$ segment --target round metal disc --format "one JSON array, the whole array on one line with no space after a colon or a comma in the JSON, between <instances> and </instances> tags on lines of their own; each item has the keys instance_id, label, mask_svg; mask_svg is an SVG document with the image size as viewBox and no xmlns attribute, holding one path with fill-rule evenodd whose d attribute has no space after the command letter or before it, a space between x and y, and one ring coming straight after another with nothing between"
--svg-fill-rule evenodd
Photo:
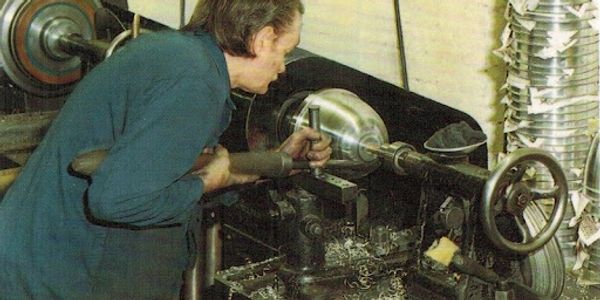
<instances>
[{"instance_id":1,"label":"round metal disc","mask_svg":"<svg viewBox=\"0 0 600 300\"><path fill-rule=\"evenodd\" d=\"M92 39L94 30L94 11L101 6L99 0L16 0L5 2L0 13L2 20L0 24L0 60L6 73L12 81L25 91L44 96L66 94L81 77L81 62L79 57L69 55L61 51L58 45L58 39L63 35L76 34L86 39Z\"/></svg>"},{"instance_id":2,"label":"round metal disc","mask_svg":"<svg viewBox=\"0 0 600 300\"><path fill-rule=\"evenodd\" d=\"M530 270L530 274L524 274L530 282L530 288L551 299L558 299L562 293L565 280L565 266L561 249L559 244L556 238L552 238L545 246L530 255L521 263L524 270ZM546 225L546 218L542 210L536 202L526 208L524 212L524 217L530 233L533 236L537 235Z\"/></svg>"}]
</instances>

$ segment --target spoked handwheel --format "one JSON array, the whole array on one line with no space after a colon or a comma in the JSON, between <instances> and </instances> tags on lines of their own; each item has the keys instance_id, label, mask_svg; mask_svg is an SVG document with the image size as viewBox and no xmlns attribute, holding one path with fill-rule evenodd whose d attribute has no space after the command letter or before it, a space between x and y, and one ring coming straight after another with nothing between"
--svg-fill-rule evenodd
<instances>
[{"instance_id":1,"label":"spoked handwheel","mask_svg":"<svg viewBox=\"0 0 600 300\"><path fill-rule=\"evenodd\" d=\"M484 231L491 242L499 249L508 253L521 254L528 254L541 248L549 242L559 228L566 210L568 191L567 180L558 162L549 154L543 150L527 148L523 148L513 152L502 161L491 174L483 190L480 216ZM523 212L531 201L554 199L554 208L545 226L533 236L528 234L527 226ZM548 168L555 184L549 189L539 190L522 180L527 169L537 162ZM499 230L496 221L496 216L507 213L513 216L524 237L523 242L514 242L504 237Z\"/></svg>"}]
</instances>

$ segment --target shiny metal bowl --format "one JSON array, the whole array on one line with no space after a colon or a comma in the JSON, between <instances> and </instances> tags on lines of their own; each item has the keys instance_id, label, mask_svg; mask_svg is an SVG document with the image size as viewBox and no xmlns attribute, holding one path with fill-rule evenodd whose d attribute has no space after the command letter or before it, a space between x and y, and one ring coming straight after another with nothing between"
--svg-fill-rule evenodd
<instances>
[{"instance_id":1,"label":"shiny metal bowl","mask_svg":"<svg viewBox=\"0 0 600 300\"><path fill-rule=\"evenodd\" d=\"M517 31L513 32L514 40L519 43L523 43L531 45L546 46L550 46L550 41L548 36L533 36L528 32L524 32ZM574 40L577 39L576 44L589 44L593 43L598 42L598 33L596 32L588 36L580 35L575 35L571 38Z\"/></svg>"},{"instance_id":2,"label":"shiny metal bowl","mask_svg":"<svg viewBox=\"0 0 600 300\"><path fill-rule=\"evenodd\" d=\"M537 148L549 149L548 150L557 152L562 151L581 151L581 149L589 149L590 145L590 141L586 138L581 141L574 142L570 142L572 138L565 139L566 141L557 140L557 139L538 138L535 140L541 140L538 142L542 145ZM512 145L516 145L520 148L527 147L527 146L515 133L509 132L506 137L508 142ZM554 148L556 150L550 150Z\"/></svg>"},{"instance_id":3,"label":"shiny metal bowl","mask_svg":"<svg viewBox=\"0 0 600 300\"><path fill-rule=\"evenodd\" d=\"M573 68L598 61L598 58L594 55L598 53L598 48L591 47L586 49L586 51L579 51L575 54L567 49L569 55L557 55L556 57L544 58L536 57L529 54L534 54L536 53L514 51L509 54L517 62L535 66L544 66L548 68Z\"/></svg>"},{"instance_id":4,"label":"shiny metal bowl","mask_svg":"<svg viewBox=\"0 0 600 300\"><path fill-rule=\"evenodd\" d=\"M549 103L563 103L566 101L570 101L579 97L588 96L590 100L586 99L570 103L569 105L557 107L549 111L543 112L545 114L560 114L583 113L598 109L598 102L591 100L598 95L590 94L577 95L570 97L560 97L551 94L540 97ZM529 112L531 104L531 97L528 95L521 95L510 93L508 95L509 102L507 107L519 113L531 114Z\"/></svg>"},{"instance_id":5,"label":"shiny metal bowl","mask_svg":"<svg viewBox=\"0 0 600 300\"><path fill-rule=\"evenodd\" d=\"M516 111L510 110L510 119L517 122L523 121L526 126L537 127L543 127L556 126L566 128L584 127L589 125L589 120L598 116L598 109L594 109L586 112L578 113L553 114L549 113L531 114L526 114L522 112L521 114L516 113Z\"/></svg>"},{"instance_id":6,"label":"shiny metal bowl","mask_svg":"<svg viewBox=\"0 0 600 300\"><path fill-rule=\"evenodd\" d=\"M332 159L366 163L364 170L367 175L373 168L371 164L378 161L378 157L365 149L369 147L378 147L388 142L388 133L383 121L377 112L353 93L342 89L325 89L308 95L296 109L294 113L286 116L286 124L281 124L288 127L289 132L294 132L309 126L309 106L319 106L321 130L332 137Z\"/></svg>"},{"instance_id":7,"label":"shiny metal bowl","mask_svg":"<svg viewBox=\"0 0 600 300\"><path fill-rule=\"evenodd\" d=\"M569 98L588 95L598 95L598 84L584 84L582 85L575 85L567 87L553 88L544 88L544 98L555 99ZM509 85L508 90L511 94L515 94L521 96L530 96L530 92L529 88L522 88Z\"/></svg>"},{"instance_id":8,"label":"shiny metal bowl","mask_svg":"<svg viewBox=\"0 0 600 300\"><path fill-rule=\"evenodd\" d=\"M600 152L599 141L600 137L597 133L592 142L586 162L584 172L584 184L583 195L590 199L595 199L600 202Z\"/></svg>"},{"instance_id":9,"label":"shiny metal bowl","mask_svg":"<svg viewBox=\"0 0 600 300\"><path fill-rule=\"evenodd\" d=\"M554 5L546 3L539 3L535 10L531 12L528 13L533 14L539 13L543 14L545 13L556 14L572 14L570 10L570 8L572 9L574 5L578 5L577 3L573 4L570 3L566 4L560 4ZM589 6L587 10L588 11L593 10L591 11L598 9L593 6ZM588 0L583 3L580 4L584 4L590 1Z\"/></svg>"},{"instance_id":10,"label":"shiny metal bowl","mask_svg":"<svg viewBox=\"0 0 600 300\"><path fill-rule=\"evenodd\" d=\"M579 75L573 76L553 76L533 74L528 74L525 72L520 72L517 74L510 72L515 76L524 80L528 80L531 86L539 88L554 87L565 87L575 85L596 84L598 81L598 76L597 72L590 72Z\"/></svg>"},{"instance_id":11,"label":"shiny metal bowl","mask_svg":"<svg viewBox=\"0 0 600 300\"><path fill-rule=\"evenodd\" d=\"M309 126L309 106L319 107L320 130L332 138L332 160L342 160L353 166L352 168L338 168L327 171L345 178L357 178L368 175L380 165L379 159L373 154L365 150L366 147L376 147L388 142L388 132L382 119L375 110L353 93L346 90L332 88L318 91L305 91L294 94L280 103L262 103L258 101L253 101L248 114L246 129L246 139L251 150L262 150L275 148L289 136L295 132Z\"/></svg>"},{"instance_id":12,"label":"shiny metal bowl","mask_svg":"<svg viewBox=\"0 0 600 300\"><path fill-rule=\"evenodd\" d=\"M527 35L531 37L550 38L552 33L550 31L538 30L532 30L530 31L522 27L518 27L511 24L512 31L516 34L523 34ZM584 29L579 30L574 34L573 34L572 38L577 38L588 37L598 35L598 31L592 28Z\"/></svg>"},{"instance_id":13,"label":"shiny metal bowl","mask_svg":"<svg viewBox=\"0 0 600 300\"><path fill-rule=\"evenodd\" d=\"M575 5L587 3L590 1L588 0L541 0L537 3L540 5L552 6L556 6Z\"/></svg>"},{"instance_id":14,"label":"shiny metal bowl","mask_svg":"<svg viewBox=\"0 0 600 300\"><path fill-rule=\"evenodd\" d=\"M525 132L519 132L519 135L533 142L540 138L543 139L544 145L551 146L560 146L576 144L581 143L590 143L590 138L588 134L583 133L576 135L572 135L565 137L559 137L555 135L547 137L545 136L539 136ZM516 132L512 132L508 134L515 137L515 139L519 140Z\"/></svg>"},{"instance_id":15,"label":"shiny metal bowl","mask_svg":"<svg viewBox=\"0 0 600 300\"><path fill-rule=\"evenodd\" d=\"M512 22L521 20L530 21L534 21L537 23L545 24L552 23L558 23L562 24L569 23L586 22L594 18L593 14L594 10L589 9L585 10L581 17L571 13L565 14L560 14L538 13L532 12L525 15L514 15L513 18L514 18Z\"/></svg>"},{"instance_id":16,"label":"shiny metal bowl","mask_svg":"<svg viewBox=\"0 0 600 300\"><path fill-rule=\"evenodd\" d=\"M533 82L537 81L542 80L546 81L552 77L557 77L559 81L567 82L571 82L593 78L598 76L598 67L594 66L591 68L578 68L574 69L572 74L565 73L566 70L546 69L551 72L538 71L529 69L519 69L515 66L509 66L509 73L515 76L522 78L527 78Z\"/></svg>"},{"instance_id":17,"label":"shiny metal bowl","mask_svg":"<svg viewBox=\"0 0 600 300\"><path fill-rule=\"evenodd\" d=\"M541 129L529 128L523 127L525 128L520 128L515 131L518 133L529 134L533 136L540 137L553 138L557 138L571 136L585 135L587 131L587 127L582 127L578 129Z\"/></svg>"},{"instance_id":18,"label":"shiny metal bowl","mask_svg":"<svg viewBox=\"0 0 600 300\"><path fill-rule=\"evenodd\" d=\"M522 71L527 71L533 73L552 75L560 74L559 75L564 74L564 68L553 66L555 65L531 65L526 62L514 61L510 66L511 68ZM577 73L584 73L589 72L598 68L598 57L591 57L583 61L582 59L581 63L574 63L571 68Z\"/></svg>"},{"instance_id":19,"label":"shiny metal bowl","mask_svg":"<svg viewBox=\"0 0 600 300\"><path fill-rule=\"evenodd\" d=\"M562 51L557 51L553 54L551 60L558 57L562 58L574 56L588 55L598 52L598 47L596 43L589 44L576 44ZM531 45L514 41L512 49L521 55L527 55L537 59L539 54L548 47L545 46ZM519 60L523 61L522 59Z\"/></svg>"},{"instance_id":20,"label":"shiny metal bowl","mask_svg":"<svg viewBox=\"0 0 600 300\"><path fill-rule=\"evenodd\" d=\"M562 19L575 19L579 17L577 15L568 10L567 6L547 6L539 10L532 11L528 12L525 16L543 20ZM597 10L597 8L593 6L588 6L585 10L583 16L587 16L595 14ZM579 11L579 9L576 10Z\"/></svg>"},{"instance_id":21,"label":"shiny metal bowl","mask_svg":"<svg viewBox=\"0 0 600 300\"><path fill-rule=\"evenodd\" d=\"M578 22L556 23L552 23L536 22L534 27L531 31L570 31L579 30L592 29L591 25L588 22L584 21L582 22ZM527 31L527 28L523 27L518 21L514 20L511 23L511 28L521 31ZM519 18L518 16L513 18Z\"/></svg>"},{"instance_id":22,"label":"shiny metal bowl","mask_svg":"<svg viewBox=\"0 0 600 300\"><path fill-rule=\"evenodd\" d=\"M544 122L528 120L521 120L513 116L513 117L508 119L517 124L524 124L523 126L528 128L535 129L563 130L582 129L586 129L588 125L588 120L570 121Z\"/></svg>"}]
</instances>

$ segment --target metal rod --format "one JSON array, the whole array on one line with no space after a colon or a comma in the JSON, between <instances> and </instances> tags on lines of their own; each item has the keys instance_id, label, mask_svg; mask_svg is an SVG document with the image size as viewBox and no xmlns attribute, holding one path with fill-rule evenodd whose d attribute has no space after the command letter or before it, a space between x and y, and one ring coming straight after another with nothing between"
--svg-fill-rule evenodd
<instances>
[{"instance_id":1,"label":"metal rod","mask_svg":"<svg viewBox=\"0 0 600 300\"><path fill-rule=\"evenodd\" d=\"M315 105L309 105L308 109L309 113L309 125L310 127L318 132L320 132L320 110L319 106ZM314 176L320 176L322 173L322 168L316 168L312 170L312 172ZM311 149L313 148L315 143L317 143L317 141L313 141L312 143L311 141Z\"/></svg>"},{"instance_id":2,"label":"metal rod","mask_svg":"<svg viewBox=\"0 0 600 300\"><path fill-rule=\"evenodd\" d=\"M78 34L71 34L67 35L64 35L59 38L60 47L62 51L71 55L80 56L85 55L91 57L95 59L103 59L107 49L109 48L109 43L103 41L97 40L87 40Z\"/></svg>"},{"instance_id":3,"label":"metal rod","mask_svg":"<svg viewBox=\"0 0 600 300\"><path fill-rule=\"evenodd\" d=\"M204 281L204 287L209 287L214 285L216 272L220 270L222 265L222 235L221 237L222 226L220 221L213 210L210 215L212 219L210 222L214 222L206 229L206 246L205 250L206 252Z\"/></svg>"},{"instance_id":4,"label":"metal rod","mask_svg":"<svg viewBox=\"0 0 600 300\"><path fill-rule=\"evenodd\" d=\"M365 166L365 162L361 161L343 160L328 160L325 165L325 169L343 169L362 168ZM310 169L309 161L292 161L292 169Z\"/></svg>"},{"instance_id":5,"label":"metal rod","mask_svg":"<svg viewBox=\"0 0 600 300\"><path fill-rule=\"evenodd\" d=\"M179 26L180 28L186 25L186 17L185 13L186 9L186 2L185 0L181 0L179 1L180 9L180 22Z\"/></svg>"},{"instance_id":6,"label":"metal rod","mask_svg":"<svg viewBox=\"0 0 600 300\"><path fill-rule=\"evenodd\" d=\"M272 247L274 246L269 245L262 241L242 231L227 224L223 224L223 227L235 233L236 234L248 239L260 245L265 247L274 252L279 253L280 251L279 249Z\"/></svg>"},{"instance_id":7,"label":"metal rod","mask_svg":"<svg viewBox=\"0 0 600 300\"><path fill-rule=\"evenodd\" d=\"M407 66L405 49L403 32L401 19L400 0L394 0L395 16L396 25L397 29L397 37L398 41L399 53L401 65L403 88L408 91L410 91L409 84Z\"/></svg>"},{"instance_id":8,"label":"metal rod","mask_svg":"<svg viewBox=\"0 0 600 300\"><path fill-rule=\"evenodd\" d=\"M135 15L134 13L132 24L132 38L134 39L138 37L140 33L140 15L136 13Z\"/></svg>"},{"instance_id":9,"label":"metal rod","mask_svg":"<svg viewBox=\"0 0 600 300\"><path fill-rule=\"evenodd\" d=\"M204 267L205 259L204 252L205 242L202 222L191 222L190 226L195 226L190 229L195 237L193 240L195 241L194 246L197 252L193 267L191 269L184 271L184 283L181 294L180 300L202 300Z\"/></svg>"}]
</instances>

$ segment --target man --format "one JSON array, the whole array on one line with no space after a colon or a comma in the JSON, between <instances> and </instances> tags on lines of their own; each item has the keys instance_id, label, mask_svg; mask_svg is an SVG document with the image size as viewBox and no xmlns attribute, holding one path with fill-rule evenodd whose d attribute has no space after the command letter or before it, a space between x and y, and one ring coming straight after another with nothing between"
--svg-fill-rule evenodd
<instances>
[{"instance_id":1,"label":"man","mask_svg":"<svg viewBox=\"0 0 600 300\"><path fill-rule=\"evenodd\" d=\"M269 84L285 69L283 57L298 45L303 7L299 0L202 0L189 26L183 31L169 31L142 35L88 73L70 96L59 115L0 205L0 299L174 299L180 287L182 271L189 265L191 241L188 232L189 220L196 216L200 195L234 184L248 182L257 178L247 174L231 174L228 169L229 162L227 150L217 145L219 136L228 125L233 104L229 98L230 89L237 88L256 93L266 93ZM291 136L279 149L297 158L306 156L314 167L323 166L331 154L330 140L307 128ZM89 182L70 174L69 163L80 153L102 148L110 149L107 157L95 172ZM212 151L214 158L200 171L188 174L192 164L201 153ZM311 151L306 151L309 141L319 141Z\"/></svg>"}]
</instances>

